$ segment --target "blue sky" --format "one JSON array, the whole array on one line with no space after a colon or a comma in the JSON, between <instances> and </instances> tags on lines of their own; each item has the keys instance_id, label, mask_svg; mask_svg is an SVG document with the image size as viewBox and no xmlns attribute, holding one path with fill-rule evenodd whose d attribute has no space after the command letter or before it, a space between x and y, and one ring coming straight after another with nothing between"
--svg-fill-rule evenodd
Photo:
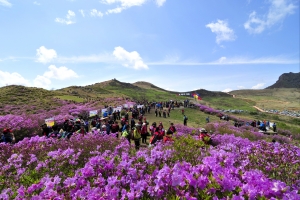
<instances>
[{"instance_id":1,"label":"blue sky","mask_svg":"<svg viewBox=\"0 0 300 200\"><path fill-rule=\"evenodd\" d=\"M152 0L12 0L0 0L0 86L15 84L52 89L56 89L73 85L87 85L108 80L115 78L123 82L147 81L165 89L184 92L201 88L214 91L227 91L241 89L261 89L273 84L282 73L299 72L299 0L293 0Z\"/></svg>"}]
</instances>

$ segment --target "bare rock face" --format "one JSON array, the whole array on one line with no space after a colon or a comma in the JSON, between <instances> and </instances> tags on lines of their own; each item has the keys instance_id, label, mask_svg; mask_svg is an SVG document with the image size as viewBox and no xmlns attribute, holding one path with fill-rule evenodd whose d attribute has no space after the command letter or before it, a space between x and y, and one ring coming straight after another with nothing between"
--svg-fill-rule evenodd
<instances>
[{"instance_id":1,"label":"bare rock face","mask_svg":"<svg viewBox=\"0 0 300 200\"><path fill-rule=\"evenodd\" d=\"M266 89L281 88L300 88L300 71L299 73L295 73L289 72L291 73L285 73L281 75L276 83L266 88Z\"/></svg>"}]
</instances>

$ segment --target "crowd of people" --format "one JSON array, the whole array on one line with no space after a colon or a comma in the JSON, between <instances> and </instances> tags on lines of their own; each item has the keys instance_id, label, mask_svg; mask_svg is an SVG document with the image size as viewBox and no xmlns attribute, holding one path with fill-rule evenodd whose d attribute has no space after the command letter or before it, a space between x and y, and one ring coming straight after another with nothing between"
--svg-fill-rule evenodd
<instances>
[{"instance_id":1,"label":"crowd of people","mask_svg":"<svg viewBox=\"0 0 300 200\"><path fill-rule=\"evenodd\" d=\"M50 138L69 138L74 134L79 134L84 135L90 132L92 133L107 134L107 135L114 134L118 137L121 136L125 138L130 142L133 140L137 149L140 147L140 139L143 144L148 144L148 137L150 137L149 145L154 145L157 141L162 140L165 142L172 141L172 136L176 129L172 122L168 128L169 129L165 129L162 123L157 124L154 122L150 125L144 114L150 114L152 109L154 109L155 116L165 118L170 117L171 110L172 110L179 105L183 107L181 111L183 118L183 125L187 126L188 117L185 115L184 108L188 107L189 101L187 100L183 103L171 100L164 102L137 102L137 104L131 108L124 108L121 110L113 110L113 108L109 106L106 107L106 111L100 116L97 115L90 118L65 119L63 123L58 125L56 124L50 127L46 124L41 125L42 132L41 135ZM251 123L247 122L234 121L234 126L239 127L246 125L256 127L265 132L272 128L275 133L277 130L276 123L271 123L265 120L261 121L253 120ZM3 130L0 142L13 143L15 140L12 130L7 128ZM200 138L207 143L206 138L208 135L204 129L200 131ZM228 121L230 117L227 115L219 115L220 119ZM210 122L209 116L207 116L206 123ZM144 105L139 107L136 105ZM203 135L207 135L204 138Z\"/></svg>"},{"instance_id":2,"label":"crowd of people","mask_svg":"<svg viewBox=\"0 0 300 200\"><path fill-rule=\"evenodd\" d=\"M162 122L149 124L149 122L144 115L151 112L151 109L155 109L155 116L161 116L156 113L167 113L162 115L162 117L170 116L171 109L174 109L178 102L170 101L168 102L151 103L145 102L145 106L139 107L135 106L132 108L124 108L123 110L114 112L108 106L106 111L100 116L97 115L86 119L80 117L76 119L67 119L61 124L55 124L52 126L45 124L41 125L41 132L40 136L44 136L50 138L56 138L58 139L63 138L67 139L75 134L79 134L83 136L89 133L98 134L106 134L108 135L113 134L117 137L123 137L127 139L129 143L134 140L136 150L140 148L141 143L147 145L155 145L157 141L168 142L173 141L172 135L177 131L173 123L169 121L170 123L166 129ZM4 129L1 139L1 142L10 143L14 143L14 136L11 129ZM184 125L186 126L187 124L188 117L183 114ZM201 135L200 139L205 139Z\"/></svg>"}]
</instances>

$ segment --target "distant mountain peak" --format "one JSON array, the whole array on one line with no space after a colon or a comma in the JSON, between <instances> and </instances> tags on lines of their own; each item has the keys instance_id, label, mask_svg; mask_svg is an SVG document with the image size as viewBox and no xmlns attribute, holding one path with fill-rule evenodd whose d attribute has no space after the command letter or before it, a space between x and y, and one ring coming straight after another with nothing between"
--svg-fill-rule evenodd
<instances>
[{"instance_id":1,"label":"distant mountain peak","mask_svg":"<svg viewBox=\"0 0 300 200\"><path fill-rule=\"evenodd\" d=\"M266 88L266 89L283 88L300 88L300 71L299 73L295 73L289 72L291 73L285 73L281 75L276 83Z\"/></svg>"}]
</instances>

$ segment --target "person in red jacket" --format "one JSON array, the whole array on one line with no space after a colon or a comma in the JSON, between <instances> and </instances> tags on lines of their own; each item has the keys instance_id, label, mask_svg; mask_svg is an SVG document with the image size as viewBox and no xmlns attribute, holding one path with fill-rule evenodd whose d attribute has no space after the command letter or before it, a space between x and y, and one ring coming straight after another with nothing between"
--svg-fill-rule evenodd
<instances>
[{"instance_id":1,"label":"person in red jacket","mask_svg":"<svg viewBox=\"0 0 300 200\"><path fill-rule=\"evenodd\" d=\"M159 124L158 128L157 126L152 140L151 141L151 145L153 145L159 140L163 140L164 134L165 132L163 131L161 126Z\"/></svg>"},{"instance_id":2,"label":"person in red jacket","mask_svg":"<svg viewBox=\"0 0 300 200\"><path fill-rule=\"evenodd\" d=\"M172 137L173 133L172 131L168 130L166 134L166 136L164 136L163 141L165 143L169 142L173 142L174 141Z\"/></svg>"},{"instance_id":3,"label":"person in red jacket","mask_svg":"<svg viewBox=\"0 0 300 200\"><path fill-rule=\"evenodd\" d=\"M165 134L165 132L162 125L159 125L158 127L158 131L157 131L154 133L158 135L158 140L162 140Z\"/></svg>"},{"instance_id":4,"label":"person in red jacket","mask_svg":"<svg viewBox=\"0 0 300 200\"><path fill-rule=\"evenodd\" d=\"M207 131L203 128L201 130L200 128L200 133L199 138L206 144L211 144L211 138Z\"/></svg>"},{"instance_id":5,"label":"person in red jacket","mask_svg":"<svg viewBox=\"0 0 300 200\"><path fill-rule=\"evenodd\" d=\"M171 134L175 133L177 131L173 123L171 123L169 128L168 131L168 132L171 131Z\"/></svg>"}]
</instances>

